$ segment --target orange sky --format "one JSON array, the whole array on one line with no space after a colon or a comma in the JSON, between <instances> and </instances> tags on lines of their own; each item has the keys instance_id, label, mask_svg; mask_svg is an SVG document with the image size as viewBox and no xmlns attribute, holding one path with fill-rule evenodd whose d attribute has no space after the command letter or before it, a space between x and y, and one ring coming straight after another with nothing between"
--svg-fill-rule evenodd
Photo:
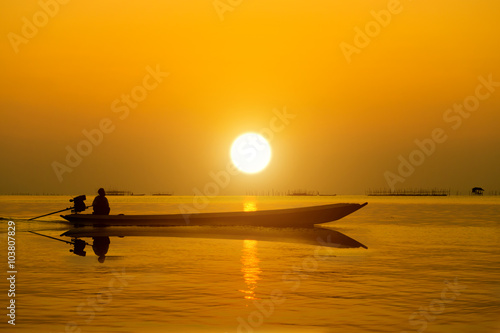
<instances>
[{"instance_id":1,"label":"orange sky","mask_svg":"<svg viewBox=\"0 0 500 333\"><path fill-rule=\"evenodd\" d=\"M284 190L302 188L327 193L362 194L368 189L393 186L398 187L434 187L465 191L476 185L489 190L500 190L500 107L500 86L480 87L479 76L500 83L500 2L487 0L471 1L298 1L290 2L266 0L216 1L218 11L213 0L124 2L120 1L10 0L0 3L0 62L2 77L0 96L1 193L25 192L78 194L94 192L99 186L145 193L165 191L188 195L212 182L211 175L227 168L231 143L240 133L268 128L277 110L296 116L272 139L273 161L259 174L231 176L229 185L221 188L220 194L243 194L248 190ZM398 173L399 155L407 159L417 147L414 141L428 139L435 128L442 128L447 137L409 176ZM109 119L108 132L74 168L66 163L66 146L76 149L86 138L81 131L98 129L103 119ZM466 119L446 110L476 94L477 88L484 97ZM130 107L120 98L133 92L142 100ZM347 55L341 46L349 44L358 51ZM160 72L155 79L150 72Z\"/></svg>"}]
</instances>

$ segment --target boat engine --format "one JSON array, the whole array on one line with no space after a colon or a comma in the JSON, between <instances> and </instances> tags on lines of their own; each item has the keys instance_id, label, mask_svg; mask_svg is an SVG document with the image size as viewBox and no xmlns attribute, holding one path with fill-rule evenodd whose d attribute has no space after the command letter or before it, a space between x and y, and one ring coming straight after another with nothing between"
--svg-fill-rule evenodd
<instances>
[{"instance_id":1,"label":"boat engine","mask_svg":"<svg viewBox=\"0 0 500 333\"><path fill-rule=\"evenodd\" d=\"M69 200L70 202L74 202L74 206L73 209L74 213L76 213L84 211L87 207L84 201L86 200L86 195L81 195Z\"/></svg>"}]
</instances>

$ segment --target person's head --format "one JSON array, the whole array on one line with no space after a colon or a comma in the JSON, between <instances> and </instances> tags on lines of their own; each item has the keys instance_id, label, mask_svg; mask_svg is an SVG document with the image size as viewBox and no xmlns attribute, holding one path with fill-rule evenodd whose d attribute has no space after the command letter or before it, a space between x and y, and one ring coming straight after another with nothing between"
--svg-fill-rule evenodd
<instances>
[{"instance_id":1,"label":"person's head","mask_svg":"<svg viewBox=\"0 0 500 333\"><path fill-rule=\"evenodd\" d=\"M105 190L102 188L101 187L98 191L98 194L101 196L105 196Z\"/></svg>"}]
</instances>

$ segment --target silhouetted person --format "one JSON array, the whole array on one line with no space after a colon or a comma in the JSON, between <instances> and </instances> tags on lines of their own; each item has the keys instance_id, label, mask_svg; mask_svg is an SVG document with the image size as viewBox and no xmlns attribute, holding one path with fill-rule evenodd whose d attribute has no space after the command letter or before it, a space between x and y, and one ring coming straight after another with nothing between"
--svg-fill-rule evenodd
<instances>
[{"instance_id":1,"label":"silhouetted person","mask_svg":"<svg viewBox=\"0 0 500 333\"><path fill-rule=\"evenodd\" d=\"M93 207L93 214L100 215L109 215L110 209L109 203L106 197L105 196L105 190L101 187L98 191L99 196L96 196L94 200L92 205Z\"/></svg>"},{"instance_id":2,"label":"silhouetted person","mask_svg":"<svg viewBox=\"0 0 500 333\"><path fill-rule=\"evenodd\" d=\"M105 260L105 255L107 254L109 247L110 241L109 237L105 237L101 236L102 237L93 237L93 243L92 248L95 254L99 257L98 260L102 264Z\"/></svg>"}]
</instances>

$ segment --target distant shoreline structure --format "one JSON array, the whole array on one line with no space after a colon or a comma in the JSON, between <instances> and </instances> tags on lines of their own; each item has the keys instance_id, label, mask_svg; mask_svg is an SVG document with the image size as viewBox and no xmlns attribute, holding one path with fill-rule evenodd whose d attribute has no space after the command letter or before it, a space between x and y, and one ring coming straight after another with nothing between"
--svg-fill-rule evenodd
<instances>
[{"instance_id":1,"label":"distant shoreline structure","mask_svg":"<svg viewBox=\"0 0 500 333\"><path fill-rule=\"evenodd\" d=\"M392 192L388 189L378 189L374 190L370 189L365 191L364 195L371 196L470 196L474 194L470 191L465 191L437 189L432 190L422 189L403 189ZM318 191L299 191L295 192L289 191L264 190L260 191L247 191L243 194L234 194L234 196L294 196L298 197L303 196L318 196L322 197L337 196L337 194L326 194L318 193ZM193 194L178 194L176 195L172 192L154 192L150 194L144 193L134 193L131 191L121 191L109 190L105 193L110 196L193 196ZM0 193L0 196L69 196L77 194L75 193L60 193L38 192L14 192L10 193ZM500 190L485 190L482 196L500 196ZM361 194L352 194L355 195L363 195ZM86 194L91 196L94 194Z\"/></svg>"},{"instance_id":2,"label":"distant shoreline structure","mask_svg":"<svg viewBox=\"0 0 500 333\"><path fill-rule=\"evenodd\" d=\"M317 191L298 190L297 190L292 190L294 191L288 191L287 194L289 196L319 196L319 192Z\"/></svg>"},{"instance_id":3,"label":"distant shoreline structure","mask_svg":"<svg viewBox=\"0 0 500 333\"><path fill-rule=\"evenodd\" d=\"M118 190L107 190L106 193L107 196L132 196L133 194L134 193L130 191Z\"/></svg>"},{"instance_id":4,"label":"distant shoreline structure","mask_svg":"<svg viewBox=\"0 0 500 333\"><path fill-rule=\"evenodd\" d=\"M125 190L107 190L106 193L107 196L144 196L147 194L143 193L135 193L131 191ZM151 196L171 196L174 194L171 192L156 192L151 194Z\"/></svg>"},{"instance_id":5,"label":"distant shoreline structure","mask_svg":"<svg viewBox=\"0 0 500 333\"><path fill-rule=\"evenodd\" d=\"M336 194L320 194L319 191L299 190L278 191L273 189L274 190L256 191L246 191L246 195L251 196L336 196Z\"/></svg>"},{"instance_id":6,"label":"distant shoreline structure","mask_svg":"<svg viewBox=\"0 0 500 333\"><path fill-rule=\"evenodd\" d=\"M400 189L392 191L388 189L382 189L372 190L370 189L366 191L366 196L449 196L451 191L452 190L446 189Z\"/></svg>"}]
</instances>

